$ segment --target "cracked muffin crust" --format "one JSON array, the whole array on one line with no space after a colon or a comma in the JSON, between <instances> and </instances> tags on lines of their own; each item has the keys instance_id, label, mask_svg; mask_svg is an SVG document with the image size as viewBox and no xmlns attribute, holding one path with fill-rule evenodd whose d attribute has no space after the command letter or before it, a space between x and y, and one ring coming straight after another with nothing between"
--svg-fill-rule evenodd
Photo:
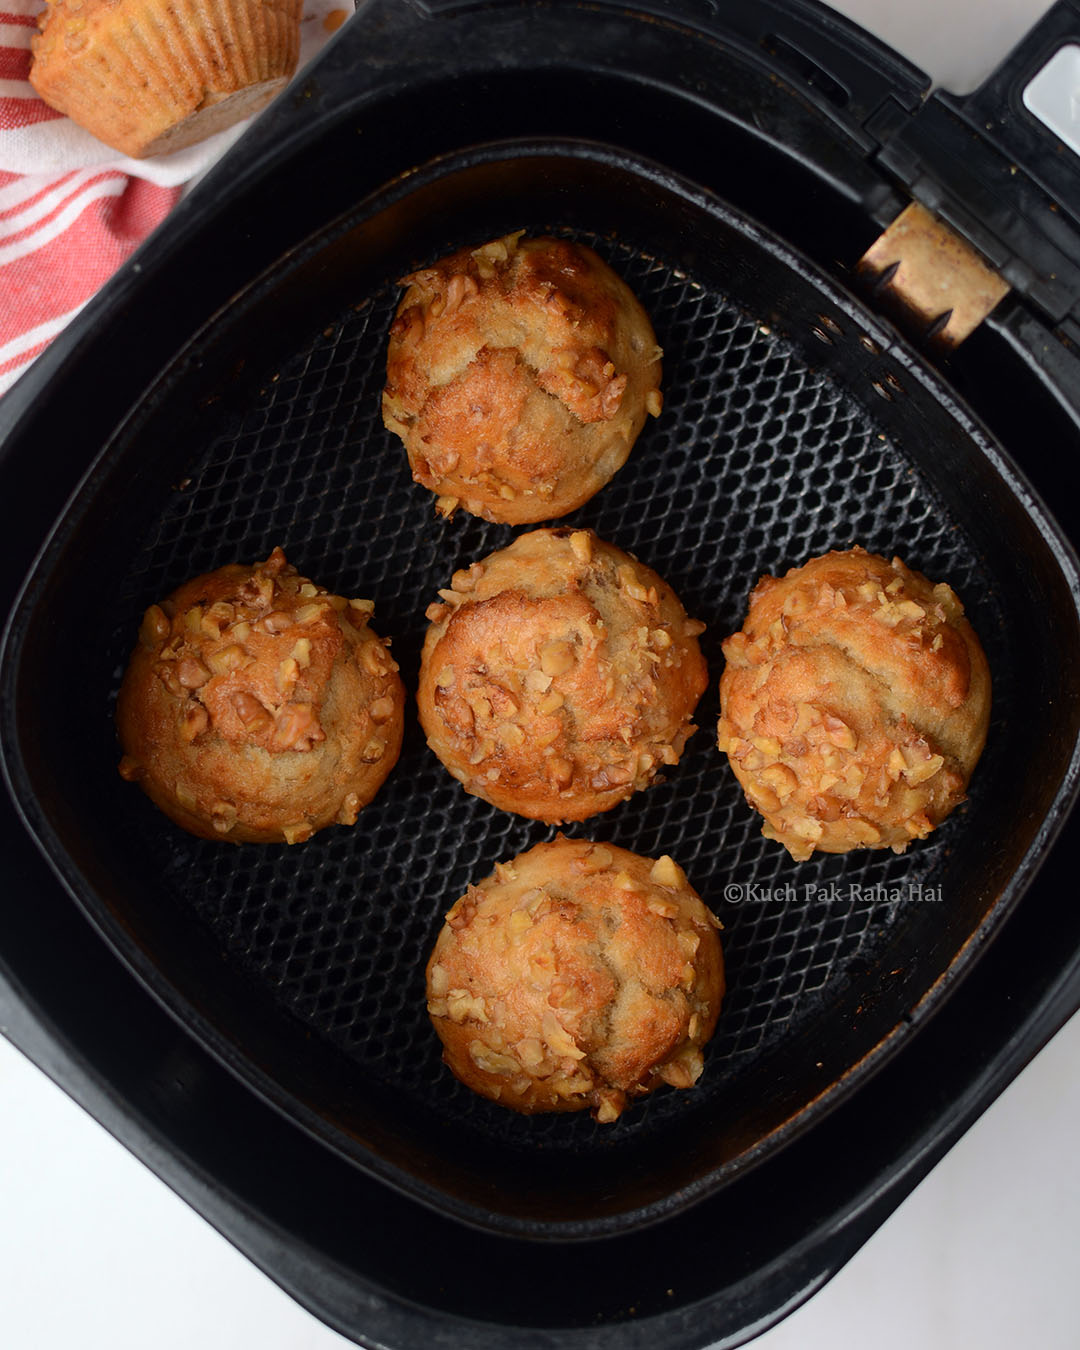
<instances>
[{"instance_id":1,"label":"cracked muffin crust","mask_svg":"<svg viewBox=\"0 0 1080 1350\"><path fill-rule=\"evenodd\" d=\"M494 522L531 523L568 514L593 496L621 468L648 414L660 415L660 352L649 319L629 288L589 247L550 238L522 239L520 231L474 249L465 249L401 280L406 289L390 332L383 412L384 424L404 441L414 479L438 495L437 510L449 516L458 506Z\"/></svg>"},{"instance_id":2,"label":"cracked muffin crust","mask_svg":"<svg viewBox=\"0 0 1080 1350\"><path fill-rule=\"evenodd\" d=\"M387 645L368 625L373 603L333 595L299 575L277 547L263 564L229 565L183 584L167 599L148 608L117 701L117 725L123 753L119 772L137 783L170 818L196 836L240 842L301 842L332 821L351 826L382 785L399 755L403 728L404 690Z\"/></svg>"},{"instance_id":3,"label":"cracked muffin crust","mask_svg":"<svg viewBox=\"0 0 1080 1350\"><path fill-rule=\"evenodd\" d=\"M782 843L797 861L815 852L844 852L857 847L905 849L912 840L926 837L961 801L986 739L991 703L991 680L984 653L957 597L947 584L934 585L895 557L891 563L858 547L818 557L778 578L764 576L753 591L743 629L725 641L718 740L753 807L764 816L763 834Z\"/></svg>"},{"instance_id":4,"label":"cracked muffin crust","mask_svg":"<svg viewBox=\"0 0 1080 1350\"><path fill-rule=\"evenodd\" d=\"M451 585L426 612L431 622L423 647L418 695L419 716L430 746L466 790L502 809L551 823L581 820L610 808L653 782L665 766L675 765L695 727L690 719L709 677L696 637L705 626L688 618L676 595L654 571L587 530L547 529L522 534L510 546L454 574Z\"/></svg>"},{"instance_id":5,"label":"cracked muffin crust","mask_svg":"<svg viewBox=\"0 0 1080 1350\"><path fill-rule=\"evenodd\" d=\"M482 1096L523 1113L591 1109L598 1122L614 1121L632 1098L644 1095L665 1083L677 1088L691 1088L703 1070L702 1049L715 1027L724 990L724 968L717 922L670 856L653 861L617 847L558 837L515 857L461 897L449 911L427 966L428 1011L444 1047L444 1061L462 1082Z\"/></svg>"}]
</instances>

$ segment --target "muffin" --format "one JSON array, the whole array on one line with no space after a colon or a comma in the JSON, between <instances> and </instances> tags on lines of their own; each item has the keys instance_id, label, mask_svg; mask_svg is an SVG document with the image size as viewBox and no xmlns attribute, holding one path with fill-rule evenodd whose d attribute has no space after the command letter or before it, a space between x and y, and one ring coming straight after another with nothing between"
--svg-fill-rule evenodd
<instances>
[{"instance_id":1,"label":"muffin","mask_svg":"<svg viewBox=\"0 0 1080 1350\"><path fill-rule=\"evenodd\" d=\"M708 680L697 637L705 626L689 618L671 588L652 570L588 530L548 529L521 534L510 546L453 575L452 584L426 612L431 622L423 647L418 695L419 717L431 748L467 791L504 810L553 823L581 820L606 810L653 783L665 766L675 766L695 726L690 719Z\"/></svg>"},{"instance_id":2,"label":"muffin","mask_svg":"<svg viewBox=\"0 0 1080 1350\"><path fill-rule=\"evenodd\" d=\"M301 0L226 0L219 6L204 0L51 0L39 21L40 33L34 37L30 82L42 99L113 148L136 158L177 151L228 127L261 109L287 82L298 64Z\"/></svg>"},{"instance_id":3,"label":"muffin","mask_svg":"<svg viewBox=\"0 0 1080 1350\"><path fill-rule=\"evenodd\" d=\"M660 352L649 319L629 288L589 247L553 238L522 239L519 231L474 249L466 249L402 279L406 290L390 332L383 414L385 425L404 441L414 479L437 494L437 509L448 516L459 506L491 521L528 524L565 515L592 497L623 464L648 414L660 414Z\"/></svg>"},{"instance_id":4,"label":"muffin","mask_svg":"<svg viewBox=\"0 0 1080 1350\"><path fill-rule=\"evenodd\" d=\"M559 837L496 867L494 874L470 889L450 909L427 966L428 1010L444 1048L444 1060L458 1079L480 1095L525 1114L590 1109L599 1122L615 1121L629 1101L665 1083L677 1088L691 1088L703 1072L702 1048L713 1033L724 991L724 969L717 922L669 856L653 861L617 847Z\"/></svg>"},{"instance_id":5,"label":"muffin","mask_svg":"<svg viewBox=\"0 0 1080 1350\"><path fill-rule=\"evenodd\" d=\"M818 557L778 578L765 576L753 591L744 627L722 644L727 664L721 680L718 739L751 805L764 816L763 834L782 843L796 860L863 847L904 851L912 840L926 837L961 801L986 739L991 703L991 680L984 653L957 597L947 584L935 585L894 557L891 563L858 547Z\"/></svg>"},{"instance_id":6,"label":"muffin","mask_svg":"<svg viewBox=\"0 0 1080 1350\"><path fill-rule=\"evenodd\" d=\"M147 611L118 697L117 724L123 755L119 772L142 788L171 819L196 836L240 842L301 842L332 821L350 825L375 795L399 756L403 726L404 690L385 642L369 628L372 602L335 596L299 575L277 547L264 564L229 565L188 582Z\"/></svg>"}]
</instances>

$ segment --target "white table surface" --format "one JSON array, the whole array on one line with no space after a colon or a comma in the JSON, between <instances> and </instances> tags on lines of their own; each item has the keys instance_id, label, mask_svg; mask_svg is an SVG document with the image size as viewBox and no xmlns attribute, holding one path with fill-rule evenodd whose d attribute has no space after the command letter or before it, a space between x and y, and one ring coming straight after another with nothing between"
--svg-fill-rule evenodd
<instances>
[{"instance_id":1,"label":"white table surface","mask_svg":"<svg viewBox=\"0 0 1080 1350\"><path fill-rule=\"evenodd\" d=\"M329 1350L349 1344L294 1304L14 1049L0 1038L0 1347L5 1350ZM1080 1072L1080 1018L1073 1019L832 1282L792 1316L755 1342L755 1350L957 1350L977 1346L982 1350L1077 1350L1080 1345ZM837 0L835 7L857 19L958 93L971 88L1045 9L1047 0Z\"/></svg>"}]
</instances>

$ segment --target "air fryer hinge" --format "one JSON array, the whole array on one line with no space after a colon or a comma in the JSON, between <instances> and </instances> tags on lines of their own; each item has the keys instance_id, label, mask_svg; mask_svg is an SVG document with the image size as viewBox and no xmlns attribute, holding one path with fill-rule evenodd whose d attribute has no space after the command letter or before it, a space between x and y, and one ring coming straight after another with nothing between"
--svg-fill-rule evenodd
<instances>
[{"instance_id":1,"label":"air fryer hinge","mask_svg":"<svg viewBox=\"0 0 1080 1350\"><path fill-rule=\"evenodd\" d=\"M915 328L917 337L950 349L965 340L1011 289L998 272L988 266L968 242L915 201L905 208L864 254L857 267L857 274L868 281L880 309L896 310L898 319Z\"/></svg>"}]
</instances>

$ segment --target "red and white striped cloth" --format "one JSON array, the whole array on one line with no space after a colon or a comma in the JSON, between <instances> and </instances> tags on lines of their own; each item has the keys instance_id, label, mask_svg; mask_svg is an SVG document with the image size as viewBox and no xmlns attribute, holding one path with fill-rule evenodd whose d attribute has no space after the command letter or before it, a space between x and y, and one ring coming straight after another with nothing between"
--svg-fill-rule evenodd
<instances>
[{"instance_id":1,"label":"red and white striped cloth","mask_svg":"<svg viewBox=\"0 0 1080 1350\"><path fill-rule=\"evenodd\" d=\"M121 156L42 102L29 83L30 43L44 0L0 0L0 396L170 211L186 183L208 168L243 131L242 124L175 154L137 161ZM310 60L353 8L353 0L306 0L302 24L301 65Z\"/></svg>"}]
</instances>

